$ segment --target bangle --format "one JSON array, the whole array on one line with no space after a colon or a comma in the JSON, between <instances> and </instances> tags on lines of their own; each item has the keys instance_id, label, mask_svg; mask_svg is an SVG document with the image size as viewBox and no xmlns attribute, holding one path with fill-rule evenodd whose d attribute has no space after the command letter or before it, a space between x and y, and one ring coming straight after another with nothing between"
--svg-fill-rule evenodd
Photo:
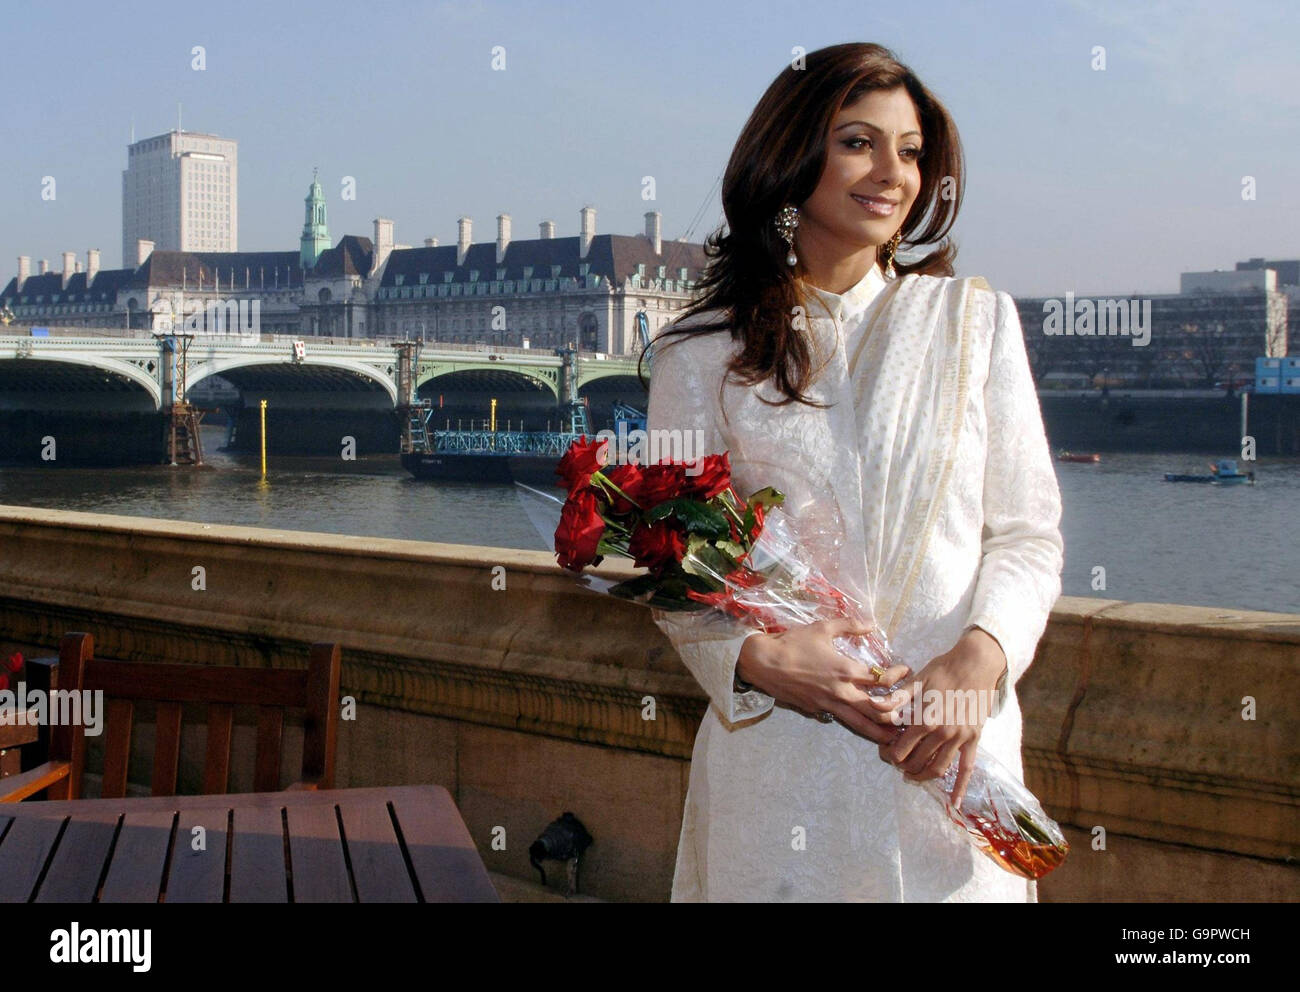
<instances>
[{"instance_id":1,"label":"bangle","mask_svg":"<svg viewBox=\"0 0 1300 992\"><path fill-rule=\"evenodd\" d=\"M733 679L733 690L738 693L746 693L754 691L754 686L746 682L739 677L738 673L735 673Z\"/></svg>"}]
</instances>

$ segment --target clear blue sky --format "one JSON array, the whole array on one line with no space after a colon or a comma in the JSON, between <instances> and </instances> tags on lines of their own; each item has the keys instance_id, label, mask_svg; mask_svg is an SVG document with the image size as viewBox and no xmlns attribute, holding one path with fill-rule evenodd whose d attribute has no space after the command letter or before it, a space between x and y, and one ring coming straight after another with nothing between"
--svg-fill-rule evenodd
<instances>
[{"instance_id":1,"label":"clear blue sky","mask_svg":"<svg viewBox=\"0 0 1300 992\"><path fill-rule=\"evenodd\" d=\"M646 209L662 210L665 237L702 236L722 219L714 186L749 110L798 44L808 49L855 39L885 43L917 71L954 113L968 154L968 193L956 231L959 274L979 274L1014 294L1172 292L1181 270L1227 268L1246 256L1299 257L1300 21L1290 3L928 3L918 6L831 2L504 2L130 4L75 1L9 9L1 30L0 92L9 112L0 151L0 282L9 280L19 254L48 258L57 270L62 250L103 249L106 268L119 264L121 175L132 120L137 139L173 128L179 101L185 127L239 140L240 249L296 249L313 165L319 166L328 197L330 234L370 234L375 215L394 218L398 243L454 242L458 215L474 217L476 242L495 239L495 215L510 212L516 238L535 237L539 219L555 219L559 237L576 234L580 206L593 204L600 233L639 233ZM640 198L642 176L655 176L658 196L652 207ZM41 201L41 178L57 177L57 201ZM1243 202L1240 184L1248 174L1257 182L1258 200ZM357 178L357 201L339 198L344 175ZM491 49L506 47L507 71L491 71ZM1107 70L1089 68L1096 44L1106 46ZM206 71L190 69L194 45L206 47Z\"/></svg>"}]
</instances>

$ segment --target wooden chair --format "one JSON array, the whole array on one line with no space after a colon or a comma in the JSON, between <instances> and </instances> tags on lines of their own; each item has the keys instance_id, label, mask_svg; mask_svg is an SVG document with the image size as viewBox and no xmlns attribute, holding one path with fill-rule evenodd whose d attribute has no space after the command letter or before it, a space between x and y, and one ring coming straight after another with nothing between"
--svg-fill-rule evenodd
<instances>
[{"instance_id":1,"label":"wooden chair","mask_svg":"<svg viewBox=\"0 0 1300 992\"><path fill-rule=\"evenodd\" d=\"M226 794L235 704L257 705L257 741L253 791L278 791L284 709L292 708L305 710L302 776L290 789L332 789L339 714L340 646L328 643L313 644L307 671L114 662L93 657L93 638L87 633L68 633L61 641L59 659L28 659L28 689L103 690L105 743L102 797L125 797L135 701L157 702L152 787L153 796L175 795L180 748L183 703L207 703L207 734L203 794ZM85 726L41 726L38 740L20 774L0 779L0 802L17 802L44 791L48 800L81 799L86 730Z\"/></svg>"}]
</instances>

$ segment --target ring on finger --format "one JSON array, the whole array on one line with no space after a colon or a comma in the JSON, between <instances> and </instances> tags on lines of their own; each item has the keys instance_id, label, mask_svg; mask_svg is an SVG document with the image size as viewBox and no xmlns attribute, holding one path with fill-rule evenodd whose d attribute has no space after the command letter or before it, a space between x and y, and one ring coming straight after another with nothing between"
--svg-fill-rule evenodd
<instances>
[{"instance_id":1,"label":"ring on finger","mask_svg":"<svg viewBox=\"0 0 1300 992\"><path fill-rule=\"evenodd\" d=\"M814 715L819 722L826 723L830 723L834 721L835 717L831 712L823 710Z\"/></svg>"}]
</instances>

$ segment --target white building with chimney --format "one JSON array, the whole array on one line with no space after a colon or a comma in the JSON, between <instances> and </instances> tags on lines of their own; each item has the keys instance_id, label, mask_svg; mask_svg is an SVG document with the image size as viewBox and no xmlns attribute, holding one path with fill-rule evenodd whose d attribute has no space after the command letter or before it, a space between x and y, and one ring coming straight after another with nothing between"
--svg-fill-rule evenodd
<instances>
[{"instance_id":1,"label":"white building with chimney","mask_svg":"<svg viewBox=\"0 0 1300 992\"><path fill-rule=\"evenodd\" d=\"M458 218L456 244L441 245L431 237L415 248L395 242L395 221L375 217L371 237L348 235L317 254L316 231L325 229L324 209L315 210L309 193L310 258L299 250L251 252L167 248L159 230L125 245L127 262L121 269L101 270L98 249L86 253L85 272L73 252L63 252L62 272L53 273L44 259L34 275L30 256L18 258L18 275L0 290L0 305L9 307L19 324L55 327L153 330L188 306L226 300L259 302L263 332L339 338L423 338L428 342L549 349L573 344L583 352L638 353L643 329L651 338L691 300L707 261L701 244L663 240L661 214L646 212L644 233L633 235L599 234L593 206L580 208L575 235L559 238L554 220L541 220L535 238L515 239L511 214L497 214L495 239L475 244L471 217Z\"/></svg>"},{"instance_id":2,"label":"white building with chimney","mask_svg":"<svg viewBox=\"0 0 1300 992\"><path fill-rule=\"evenodd\" d=\"M443 247L428 238L422 248L377 250L374 262L378 280L371 292L369 325L374 336L422 337L427 341L552 348L572 343L584 352L637 353L642 346L636 315L644 312L647 332L651 338L689 302L706 263L702 244L663 240L660 212L645 214L645 231L639 235L598 234L595 208L586 205L579 211L577 236L557 237L555 221L541 220L536 238L515 240L509 213L496 216L496 240L474 243L472 218L459 217L457 244Z\"/></svg>"}]
</instances>

